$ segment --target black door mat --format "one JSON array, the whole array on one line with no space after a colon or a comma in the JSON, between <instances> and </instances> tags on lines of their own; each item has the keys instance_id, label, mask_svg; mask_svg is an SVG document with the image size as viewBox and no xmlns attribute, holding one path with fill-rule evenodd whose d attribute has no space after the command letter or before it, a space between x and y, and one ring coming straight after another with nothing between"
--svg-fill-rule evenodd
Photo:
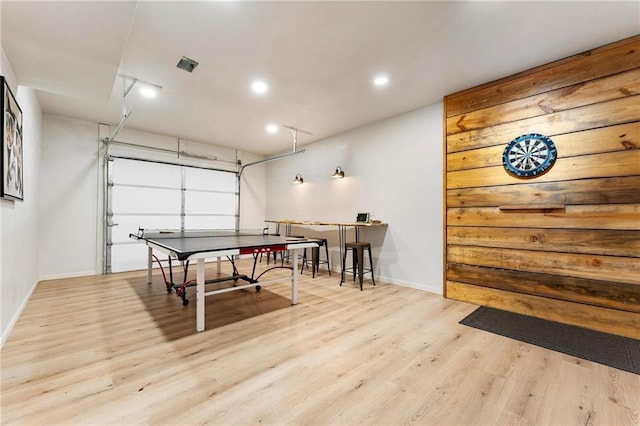
<instances>
[{"instance_id":1,"label":"black door mat","mask_svg":"<svg viewBox=\"0 0 640 426\"><path fill-rule=\"evenodd\" d=\"M574 326L487 307L480 307L459 322L461 324L483 330L573 356L630 372L640 375L640 340L605 333Z\"/></svg>"}]
</instances>

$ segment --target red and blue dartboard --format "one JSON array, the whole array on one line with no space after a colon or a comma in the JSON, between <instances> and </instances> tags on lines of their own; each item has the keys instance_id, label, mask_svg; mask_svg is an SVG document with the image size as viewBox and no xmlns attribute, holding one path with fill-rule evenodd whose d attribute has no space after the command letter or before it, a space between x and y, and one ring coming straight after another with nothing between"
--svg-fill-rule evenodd
<instances>
[{"instance_id":1,"label":"red and blue dartboard","mask_svg":"<svg viewBox=\"0 0 640 426\"><path fill-rule=\"evenodd\" d=\"M502 161L504 169L511 175L520 178L532 178L541 175L549 170L555 163L557 156L557 151L554 143L549 137L539 134L533 133L519 136L507 144L502 155Z\"/></svg>"}]
</instances>

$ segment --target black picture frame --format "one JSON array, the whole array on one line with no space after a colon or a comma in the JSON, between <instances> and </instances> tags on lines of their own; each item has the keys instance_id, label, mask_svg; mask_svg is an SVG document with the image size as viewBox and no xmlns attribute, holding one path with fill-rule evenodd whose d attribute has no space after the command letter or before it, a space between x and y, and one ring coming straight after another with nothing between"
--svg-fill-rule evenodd
<instances>
[{"instance_id":1,"label":"black picture frame","mask_svg":"<svg viewBox=\"0 0 640 426\"><path fill-rule=\"evenodd\" d=\"M17 102L4 76L0 76L0 96L2 100L2 110L0 118L0 124L2 131L2 145L0 155L0 169L2 180L0 187L0 198L24 201L24 165L23 132L22 111Z\"/></svg>"},{"instance_id":2,"label":"black picture frame","mask_svg":"<svg viewBox=\"0 0 640 426\"><path fill-rule=\"evenodd\" d=\"M370 213L366 212L361 212L363 213L357 213L356 222L357 223L369 223L370 221Z\"/></svg>"}]
</instances>

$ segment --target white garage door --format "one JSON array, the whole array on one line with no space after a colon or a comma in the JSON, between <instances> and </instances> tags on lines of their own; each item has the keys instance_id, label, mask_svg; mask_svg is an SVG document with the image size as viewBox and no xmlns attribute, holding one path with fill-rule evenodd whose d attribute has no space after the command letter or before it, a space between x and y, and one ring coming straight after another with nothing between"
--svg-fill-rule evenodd
<instances>
[{"instance_id":1,"label":"white garage door","mask_svg":"<svg viewBox=\"0 0 640 426\"><path fill-rule=\"evenodd\" d=\"M146 246L130 239L129 234L137 232L139 228L150 229L235 229L237 213L236 173L232 172L113 157L109 159L107 200L107 225L106 237L105 264L107 273L142 269L146 268Z\"/></svg>"}]
</instances>

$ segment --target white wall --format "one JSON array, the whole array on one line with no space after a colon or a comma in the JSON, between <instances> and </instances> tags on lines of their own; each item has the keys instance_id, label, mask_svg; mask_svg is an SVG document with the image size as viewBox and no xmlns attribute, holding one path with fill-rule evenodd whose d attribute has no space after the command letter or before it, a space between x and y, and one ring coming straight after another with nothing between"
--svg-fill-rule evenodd
<instances>
[{"instance_id":1,"label":"white wall","mask_svg":"<svg viewBox=\"0 0 640 426\"><path fill-rule=\"evenodd\" d=\"M319 221L354 221L357 212L371 212L372 218L388 223L388 228L365 228L361 239L372 242L377 278L384 281L426 290L437 293L442 293L442 161L443 155L442 102L357 129L302 147L307 152L267 164L267 218ZM337 230L318 228L311 230L298 228L294 233L307 236L322 235L329 238L333 266L338 268ZM339 164L348 176L343 179L333 179L329 177ZM294 186L291 182L297 172L304 176L304 184Z\"/></svg>"},{"instance_id":2,"label":"white wall","mask_svg":"<svg viewBox=\"0 0 640 426\"><path fill-rule=\"evenodd\" d=\"M45 114L43 121L43 143L42 152L39 226L42 231L39 246L39 268L40 279L49 279L72 276L92 275L96 273L96 232L98 161L98 124L90 122Z\"/></svg>"},{"instance_id":3,"label":"white wall","mask_svg":"<svg viewBox=\"0 0 640 426\"><path fill-rule=\"evenodd\" d=\"M246 167L241 175L240 198L240 229L259 229L264 226L264 222L266 211L266 163L262 163ZM239 158L244 165L264 159L264 157L253 154L245 153L240 153Z\"/></svg>"},{"instance_id":4,"label":"white wall","mask_svg":"<svg viewBox=\"0 0 640 426\"><path fill-rule=\"evenodd\" d=\"M37 218L38 214L39 177L41 149L41 109L33 90L18 85L14 73L3 49L0 65L0 71L6 78L21 108L23 117L24 201L0 200L0 322L1 338L0 347L4 343L38 280L38 243L39 231Z\"/></svg>"}]
</instances>

